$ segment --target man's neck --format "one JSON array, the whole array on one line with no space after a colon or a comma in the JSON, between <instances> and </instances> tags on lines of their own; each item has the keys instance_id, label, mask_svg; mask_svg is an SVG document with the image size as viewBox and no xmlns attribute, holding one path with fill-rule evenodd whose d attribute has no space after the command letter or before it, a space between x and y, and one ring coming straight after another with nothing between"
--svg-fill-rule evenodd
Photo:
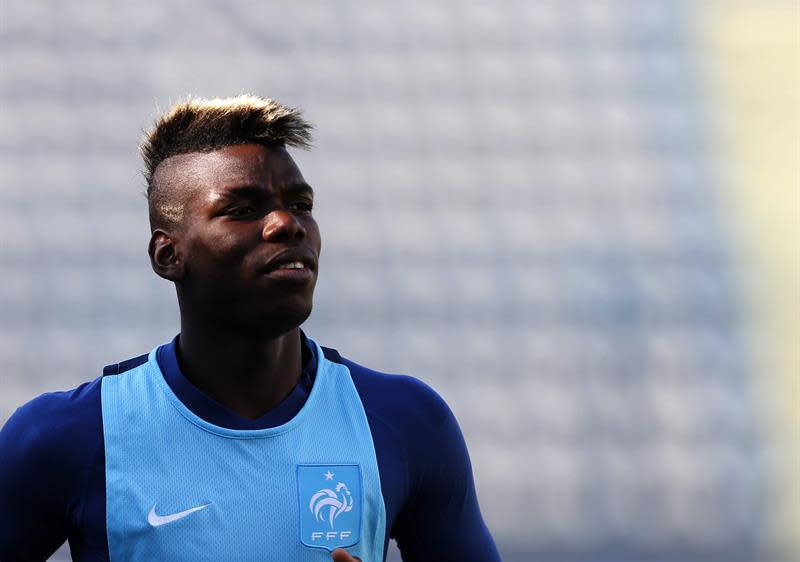
<instances>
[{"instance_id":1,"label":"man's neck","mask_svg":"<svg viewBox=\"0 0 800 562\"><path fill-rule=\"evenodd\" d=\"M223 330L197 328L183 323L176 350L180 367L187 379L208 396L247 419L255 419L272 409L287 396L298 382L302 369L300 329L296 328L282 335L269 337L263 336L243 337L241 333L233 333Z\"/></svg>"}]
</instances>

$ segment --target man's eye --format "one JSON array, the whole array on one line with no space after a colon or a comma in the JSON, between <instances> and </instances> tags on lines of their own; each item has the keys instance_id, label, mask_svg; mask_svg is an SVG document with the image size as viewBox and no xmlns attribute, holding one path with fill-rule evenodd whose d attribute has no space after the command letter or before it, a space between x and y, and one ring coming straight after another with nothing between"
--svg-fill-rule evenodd
<instances>
[{"instance_id":1,"label":"man's eye","mask_svg":"<svg viewBox=\"0 0 800 562\"><path fill-rule=\"evenodd\" d=\"M293 204L293 209L299 212L308 213L312 212L313 206L313 202L309 201L299 201Z\"/></svg>"},{"instance_id":2,"label":"man's eye","mask_svg":"<svg viewBox=\"0 0 800 562\"><path fill-rule=\"evenodd\" d=\"M242 206L238 207L234 207L227 212L231 216L239 218L249 216L255 213L255 208L251 206Z\"/></svg>"}]
</instances>

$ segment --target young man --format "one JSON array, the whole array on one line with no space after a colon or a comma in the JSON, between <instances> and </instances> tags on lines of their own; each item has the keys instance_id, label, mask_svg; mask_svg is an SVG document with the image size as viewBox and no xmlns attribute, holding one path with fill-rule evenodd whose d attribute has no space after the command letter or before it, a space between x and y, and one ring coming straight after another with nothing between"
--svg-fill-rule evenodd
<instances>
[{"instance_id":1,"label":"young man","mask_svg":"<svg viewBox=\"0 0 800 562\"><path fill-rule=\"evenodd\" d=\"M308 339L299 328L311 312L322 238L312 214L314 195L285 146L308 147L311 127L296 110L262 98L243 96L224 100L193 100L178 105L161 117L143 143L152 234L148 250L154 272L175 284L181 315L181 334L147 354L105 368L102 376L71 391L44 394L18 409L0 432L0 560L44 560L67 539L75 560L241 560L370 562L384 560L389 537L395 538L406 562L499 561L498 553L479 511L467 450L456 420L440 396L415 378L373 372Z\"/></svg>"}]
</instances>

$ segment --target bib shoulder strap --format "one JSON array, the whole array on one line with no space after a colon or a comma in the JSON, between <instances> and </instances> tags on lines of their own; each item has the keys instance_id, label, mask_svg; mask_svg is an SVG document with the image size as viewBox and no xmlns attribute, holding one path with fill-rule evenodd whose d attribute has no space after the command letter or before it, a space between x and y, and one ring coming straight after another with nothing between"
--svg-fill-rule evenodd
<instances>
[{"instance_id":1,"label":"bib shoulder strap","mask_svg":"<svg viewBox=\"0 0 800 562\"><path fill-rule=\"evenodd\" d=\"M323 351L325 358L332 362L341 364L343 363L342 358L338 351L334 349L320 346Z\"/></svg>"},{"instance_id":2,"label":"bib shoulder strap","mask_svg":"<svg viewBox=\"0 0 800 562\"><path fill-rule=\"evenodd\" d=\"M113 375L117 375L133 369L147 362L148 358L148 354L144 354L137 357L125 360L119 363L108 365L103 368L103 376Z\"/></svg>"}]
</instances>

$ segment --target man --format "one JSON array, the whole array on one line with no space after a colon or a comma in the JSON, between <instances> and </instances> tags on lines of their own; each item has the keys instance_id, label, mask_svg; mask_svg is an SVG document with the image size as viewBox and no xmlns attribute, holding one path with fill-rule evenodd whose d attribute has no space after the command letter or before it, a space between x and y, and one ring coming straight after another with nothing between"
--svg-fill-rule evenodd
<instances>
[{"instance_id":1,"label":"man","mask_svg":"<svg viewBox=\"0 0 800 562\"><path fill-rule=\"evenodd\" d=\"M312 214L314 194L285 147L308 147L311 127L296 110L262 98L242 96L223 100L193 100L179 104L161 118L143 142L151 231L149 253L153 271L175 284L181 315L181 334L149 353L105 368L102 376L71 391L44 394L18 409L0 434L0 560L43 560L68 539L75 560L246 560L368 562L384 560L389 537L396 539L405 561L493 561L500 557L479 512L466 445L451 411L435 392L414 378L373 372L308 339L299 328L311 312L322 238Z\"/></svg>"}]
</instances>

